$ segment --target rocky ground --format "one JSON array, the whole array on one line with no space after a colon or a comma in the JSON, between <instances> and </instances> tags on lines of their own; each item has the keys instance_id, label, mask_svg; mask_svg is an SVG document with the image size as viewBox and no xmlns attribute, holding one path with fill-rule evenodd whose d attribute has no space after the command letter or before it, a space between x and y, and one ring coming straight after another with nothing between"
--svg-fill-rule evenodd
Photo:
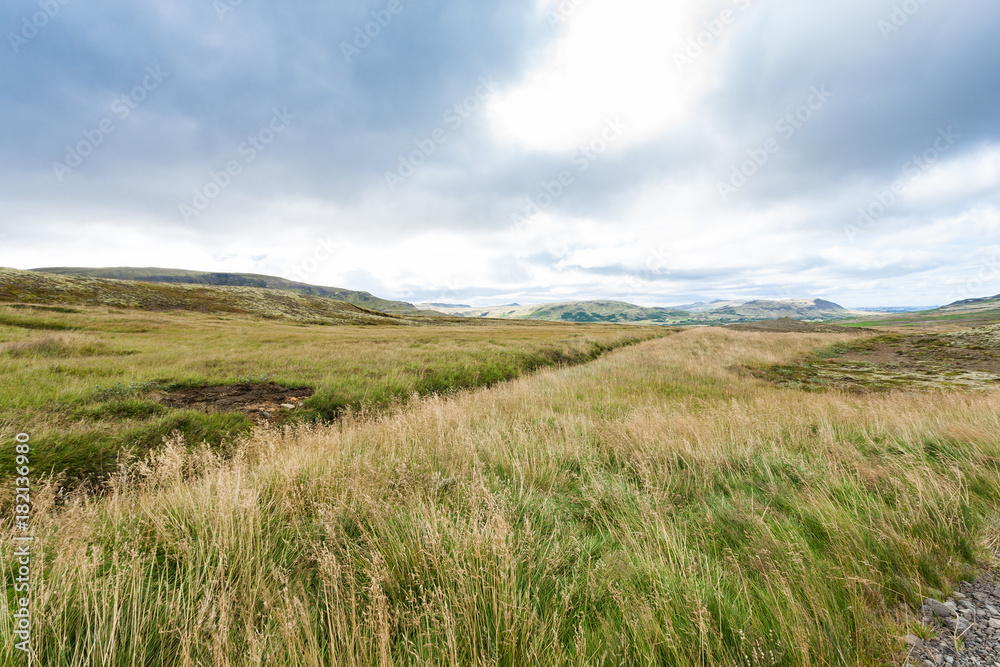
<instances>
[{"instance_id":1,"label":"rocky ground","mask_svg":"<svg viewBox=\"0 0 1000 667\"><path fill-rule=\"evenodd\" d=\"M1000 667L1000 571L995 571L974 582L964 582L952 596L943 602L930 598L924 600L919 638L915 633L905 637L909 648L906 665L912 667L936 667L943 665L950 667ZM996 553L1000 561L1000 550Z\"/></svg>"}]
</instances>

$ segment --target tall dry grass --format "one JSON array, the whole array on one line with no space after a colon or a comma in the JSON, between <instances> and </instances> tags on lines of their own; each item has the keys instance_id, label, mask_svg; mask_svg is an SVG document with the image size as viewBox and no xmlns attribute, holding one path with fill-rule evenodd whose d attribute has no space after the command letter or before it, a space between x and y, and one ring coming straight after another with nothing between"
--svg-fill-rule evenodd
<instances>
[{"instance_id":1,"label":"tall dry grass","mask_svg":"<svg viewBox=\"0 0 1000 667\"><path fill-rule=\"evenodd\" d=\"M735 665L876 665L894 661L905 610L925 592L973 574L986 540L996 534L1000 504L1000 397L995 393L868 396L802 393L766 385L739 372L741 364L778 362L839 338L696 330L615 352L586 366L550 371L460 396L421 400L391 415L349 417L336 426L255 432L229 460L173 440L152 461L121 470L105 497L37 498L36 532L46 563L34 593L36 665L532 665L536 664ZM0 609L1 657L13 662L10 613ZM3 575L11 580L11 558L2 558Z\"/></svg>"}]
</instances>

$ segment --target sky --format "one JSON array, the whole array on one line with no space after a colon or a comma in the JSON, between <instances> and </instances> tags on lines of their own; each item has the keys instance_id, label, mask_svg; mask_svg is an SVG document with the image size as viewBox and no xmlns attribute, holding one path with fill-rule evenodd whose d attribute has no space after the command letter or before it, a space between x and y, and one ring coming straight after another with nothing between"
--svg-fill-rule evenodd
<instances>
[{"instance_id":1,"label":"sky","mask_svg":"<svg viewBox=\"0 0 1000 667\"><path fill-rule=\"evenodd\" d=\"M276 2L269 0L5 0L0 12L0 265L24 269L51 266L151 266L274 275L415 302L487 305L606 298L663 306L713 299L820 297L849 306L923 306L1000 293L1000 7L995 0L429 0L359 0Z\"/></svg>"}]
</instances>

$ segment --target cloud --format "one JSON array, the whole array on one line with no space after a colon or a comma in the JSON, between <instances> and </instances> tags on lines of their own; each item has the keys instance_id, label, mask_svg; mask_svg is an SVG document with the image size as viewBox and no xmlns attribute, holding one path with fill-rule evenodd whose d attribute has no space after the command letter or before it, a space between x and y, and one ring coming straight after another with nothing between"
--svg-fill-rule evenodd
<instances>
[{"instance_id":1,"label":"cloud","mask_svg":"<svg viewBox=\"0 0 1000 667\"><path fill-rule=\"evenodd\" d=\"M627 295L650 305L713 297L824 296L857 304L941 301L976 272L975 250L1000 243L997 219L1000 172L1000 69L983 66L999 59L1000 6L988 0L951 4L930 1L886 32L898 3L890 0L796 3L786 0L655 1L642 0L399 1L400 11L385 20L389 0L232 3L221 17L211 3L72 1L20 49L0 53L0 186L0 263L8 265L150 264L287 274L315 256L318 240L334 239L341 254L317 264L309 279L413 300L453 292L464 302ZM947 127L960 137L924 169L906 169ZM848 231L896 180L906 187L859 234ZM249 160L244 147L265 132L277 108L295 117ZM13 32L39 5L16 0L0 8L0 23ZM88 153L61 181L53 167L83 144ZM185 219L178 207L216 190L207 206ZM496 93L468 108L484 76L496 82ZM394 189L385 174L398 172L402 159L414 168ZM169 74L139 97L151 67ZM723 198L718 184L733 183L734 173L741 184ZM621 124L623 131L604 137L609 122ZM817 106L815 89L832 93ZM240 173L220 176L236 160ZM114 127L95 140L104 120Z\"/></svg>"}]
</instances>

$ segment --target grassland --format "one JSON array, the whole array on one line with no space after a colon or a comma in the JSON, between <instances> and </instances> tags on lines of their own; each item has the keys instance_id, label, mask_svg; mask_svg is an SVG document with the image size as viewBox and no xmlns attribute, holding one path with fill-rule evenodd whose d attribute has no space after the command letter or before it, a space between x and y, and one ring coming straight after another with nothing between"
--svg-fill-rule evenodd
<instances>
[{"instance_id":1,"label":"grassland","mask_svg":"<svg viewBox=\"0 0 1000 667\"><path fill-rule=\"evenodd\" d=\"M220 312L215 314L177 310L163 312L91 306L0 305L0 437L8 439L21 430L29 432L37 443L35 470L64 474L68 482L99 479L115 468L121 453L142 455L176 430L194 445L206 440L216 447L253 426L250 417L242 412L167 409L159 399L179 388L268 383L315 390L301 411L275 416L284 423L334 419L345 410L372 410L422 395L490 385L546 366L587 362L607 350L666 333L659 329L595 327L524 323L452 322L447 319L384 317L330 301L315 309L297 309L266 317ZM140 290L124 290L126 302L147 295L146 287L154 289L158 304L164 289L197 294L201 304L229 296L232 289L140 285ZM246 308L253 314L273 305L252 292ZM324 320L324 325L310 324L327 314L344 315L344 320ZM305 299L296 295L277 294L279 301Z\"/></svg>"},{"instance_id":2,"label":"grassland","mask_svg":"<svg viewBox=\"0 0 1000 667\"><path fill-rule=\"evenodd\" d=\"M36 547L46 555L34 589L36 665L877 665L898 663L908 618L922 595L973 575L1000 526L1000 394L993 392L805 393L749 377L741 368L781 364L855 337L838 334L775 334L696 329L611 352L586 365L545 370L485 389L422 398L376 415L349 415L332 425L256 429L223 455L176 440L117 475L102 495L39 489L34 496ZM235 348L210 365L188 346L213 328L207 321L185 341L182 320L162 325L178 341L175 368L191 375L253 373L274 354L260 329L234 339L229 324L212 346ZM362 366L396 368L414 355L456 353L427 333L421 347L405 348L393 332L355 329L371 358L345 352ZM323 373L328 358L291 361L326 349L291 337L297 352L281 352L288 371ZM102 339L111 349L145 351L143 339L157 336L152 318L138 327L149 332ZM10 613L0 609L0 657L13 661ZM12 581L11 558L1 559L3 577Z\"/></svg>"},{"instance_id":3,"label":"grassland","mask_svg":"<svg viewBox=\"0 0 1000 667\"><path fill-rule=\"evenodd\" d=\"M991 390L1000 389L1000 325L995 324L971 329L933 333L884 334L838 344L811 353L803 358L788 363L749 369L755 375L789 387L811 391L837 388L847 391L865 392L950 389Z\"/></svg>"}]
</instances>

